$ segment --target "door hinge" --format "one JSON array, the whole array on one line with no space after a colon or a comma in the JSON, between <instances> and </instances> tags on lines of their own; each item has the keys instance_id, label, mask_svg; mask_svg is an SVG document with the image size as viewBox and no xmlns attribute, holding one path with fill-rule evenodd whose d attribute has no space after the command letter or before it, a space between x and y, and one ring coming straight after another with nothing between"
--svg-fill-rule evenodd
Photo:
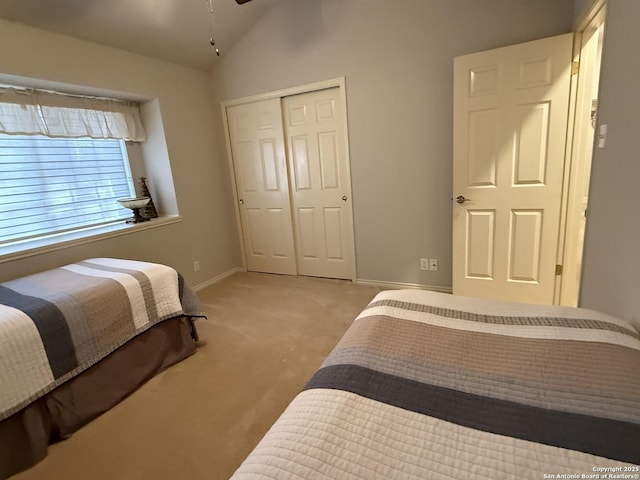
<instances>
[{"instance_id":1,"label":"door hinge","mask_svg":"<svg viewBox=\"0 0 640 480\"><path fill-rule=\"evenodd\" d=\"M561 265L556 265L555 268L555 275L562 275L563 271L563 266Z\"/></svg>"},{"instance_id":2,"label":"door hinge","mask_svg":"<svg viewBox=\"0 0 640 480\"><path fill-rule=\"evenodd\" d=\"M573 61L571 67L571 75L575 75L579 73L580 67L580 62L578 61Z\"/></svg>"}]
</instances>

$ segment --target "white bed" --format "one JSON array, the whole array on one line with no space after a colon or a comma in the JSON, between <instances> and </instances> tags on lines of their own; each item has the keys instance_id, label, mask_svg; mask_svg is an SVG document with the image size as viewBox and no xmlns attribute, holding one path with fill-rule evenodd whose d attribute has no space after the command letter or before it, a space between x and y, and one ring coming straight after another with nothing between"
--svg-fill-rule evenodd
<instances>
[{"instance_id":1,"label":"white bed","mask_svg":"<svg viewBox=\"0 0 640 480\"><path fill-rule=\"evenodd\" d=\"M640 333L628 323L594 311L496 302L415 290L381 292L358 317L324 363L231 478L235 479L450 479L640 478Z\"/></svg>"}]
</instances>

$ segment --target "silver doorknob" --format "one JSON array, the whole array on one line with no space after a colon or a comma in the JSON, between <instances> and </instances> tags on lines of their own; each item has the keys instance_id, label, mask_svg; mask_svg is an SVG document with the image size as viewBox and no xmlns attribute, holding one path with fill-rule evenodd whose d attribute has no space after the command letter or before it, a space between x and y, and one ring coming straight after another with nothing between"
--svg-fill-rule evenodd
<instances>
[{"instance_id":1,"label":"silver doorknob","mask_svg":"<svg viewBox=\"0 0 640 480\"><path fill-rule=\"evenodd\" d=\"M344 195L342 196L342 200L346 202L347 201L347 197L348 196Z\"/></svg>"},{"instance_id":2,"label":"silver doorknob","mask_svg":"<svg viewBox=\"0 0 640 480\"><path fill-rule=\"evenodd\" d=\"M470 201L470 199L465 198L465 197L461 195L457 197L456 198L456 202L460 204L462 204L467 201Z\"/></svg>"},{"instance_id":3,"label":"silver doorknob","mask_svg":"<svg viewBox=\"0 0 640 480\"><path fill-rule=\"evenodd\" d=\"M241 198L240 200L239 198L239 203L242 204L244 204L244 200Z\"/></svg>"}]
</instances>

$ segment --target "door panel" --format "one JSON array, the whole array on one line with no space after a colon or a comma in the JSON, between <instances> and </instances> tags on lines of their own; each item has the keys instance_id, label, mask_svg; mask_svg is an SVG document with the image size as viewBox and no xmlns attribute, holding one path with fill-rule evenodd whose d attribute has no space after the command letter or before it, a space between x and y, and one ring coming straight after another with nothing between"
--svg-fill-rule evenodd
<instances>
[{"instance_id":1,"label":"door panel","mask_svg":"<svg viewBox=\"0 0 640 480\"><path fill-rule=\"evenodd\" d=\"M328 132L318 134L320 168L321 172L321 187L323 191L331 189L339 189L340 186L338 170L338 156L336 132Z\"/></svg>"},{"instance_id":2,"label":"door panel","mask_svg":"<svg viewBox=\"0 0 640 480\"><path fill-rule=\"evenodd\" d=\"M345 257L341 240L344 236L342 229L342 208L327 207L323 209L324 216L325 238L327 249L327 259L330 261L340 261Z\"/></svg>"},{"instance_id":3,"label":"door panel","mask_svg":"<svg viewBox=\"0 0 640 480\"><path fill-rule=\"evenodd\" d=\"M469 96L474 97L499 93L498 89L500 86L499 80L501 76L501 65L489 65L491 64L480 67L474 67L469 70Z\"/></svg>"},{"instance_id":4,"label":"door panel","mask_svg":"<svg viewBox=\"0 0 640 480\"><path fill-rule=\"evenodd\" d=\"M515 143L514 174L513 185L544 185L545 181L547 161L547 155L546 146L548 145L547 134L549 122L549 103L546 102L534 105L518 105L516 122Z\"/></svg>"},{"instance_id":5,"label":"door panel","mask_svg":"<svg viewBox=\"0 0 640 480\"><path fill-rule=\"evenodd\" d=\"M311 182L309 160L307 141L307 137L297 137L291 139L292 146L291 153L293 166L295 173L295 181L294 186L295 190L307 190L311 188Z\"/></svg>"},{"instance_id":6,"label":"door panel","mask_svg":"<svg viewBox=\"0 0 640 480\"><path fill-rule=\"evenodd\" d=\"M495 247L494 243L495 225L495 211L476 211L469 209L467 212L467 221L466 230L468 237L465 243L467 247L466 258L466 276L470 278L483 279L493 279L493 259Z\"/></svg>"},{"instance_id":7,"label":"door panel","mask_svg":"<svg viewBox=\"0 0 640 480\"><path fill-rule=\"evenodd\" d=\"M469 146L468 176L467 181L469 186L480 187L496 187L496 169L498 146L498 109L490 109L488 110L470 112L468 121L469 129L468 128L469 136L468 140Z\"/></svg>"},{"instance_id":8,"label":"door panel","mask_svg":"<svg viewBox=\"0 0 640 480\"><path fill-rule=\"evenodd\" d=\"M287 174L282 123L282 113L279 99L275 99L228 107L227 115L240 212L248 271L272 273L296 274L296 266Z\"/></svg>"},{"instance_id":9,"label":"door panel","mask_svg":"<svg viewBox=\"0 0 640 480\"><path fill-rule=\"evenodd\" d=\"M354 261L353 244L353 233L348 164L346 152L346 119L342 118L338 88L319 91L283 98L284 117L290 170L292 171L291 194L294 228L297 250L297 262L299 275L351 279Z\"/></svg>"},{"instance_id":10,"label":"door panel","mask_svg":"<svg viewBox=\"0 0 640 480\"><path fill-rule=\"evenodd\" d=\"M550 86L552 82L552 69L553 63L550 57L545 55L547 53L542 53L542 58L539 59L525 60L520 61L519 66L518 88L520 89Z\"/></svg>"},{"instance_id":11,"label":"door panel","mask_svg":"<svg viewBox=\"0 0 640 480\"><path fill-rule=\"evenodd\" d=\"M458 294L546 304L553 304L557 251L569 96L572 34L560 36L456 58L454 62L454 197L463 196L467 200L453 205L453 292Z\"/></svg>"},{"instance_id":12,"label":"door panel","mask_svg":"<svg viewBox=\"0 0 640 480\"><path fill-rule=\"evenodd\" d=\"M258 257L256 256L264 257L266 252L263 240L265 239L262 215L261 209L257 208L247 208L245 211L245 216L246 220L244 223L248 228L245 229L246 234L250 240L250 247L247 253L252 257Z\"/></svg>"},{"instance_id":13,"label":"door panel","mask_svg":"<svg viewBox=\"0 0 640 480\"><path fill-rule=\"evenodd\" d=\"M290 257L290 252L288 251L290 238L289 233L291 229L291 217L289 211L281 208L269 208L267 211L268 227L268 232L270 232L272 240L272 256L283 259Z\"/></svg>"},{"instance_id":14,"label":"door panel","mask_svg":"<svg viewBox=\"0 0 640 480\"><path fill-rule=\"evenodd\" d=\"M306 260L317 260L319 256L316 243L315 212L315 208L299 208L297 211L298 249L298 256Z\"/></svg>"},{"instance_id":15,"label":"door panel","mask_svg":"<svg viewBox=\"0 0 640 480\"><path fill-rule=\"evenodd\" d=\"M278 170L276 158L276 146L273 140L269 139L270 140L261 140L260 143L262 166L262 174L264 181L264 187L265 191L280 191L279 179L280 173Z\"/></svg>"},{"instance_id":16,"label":"door panel","mask_svg":"<svg viewBox=\"0 0 640 480\"><path fill-rule=\"evenodd\" d=\"M531 282L539 282L540 250L542 235L541 231L543 211L524 211L512 210L511 214L509 252L509 270L508 281Z\"/></svg>"}]
</instances>

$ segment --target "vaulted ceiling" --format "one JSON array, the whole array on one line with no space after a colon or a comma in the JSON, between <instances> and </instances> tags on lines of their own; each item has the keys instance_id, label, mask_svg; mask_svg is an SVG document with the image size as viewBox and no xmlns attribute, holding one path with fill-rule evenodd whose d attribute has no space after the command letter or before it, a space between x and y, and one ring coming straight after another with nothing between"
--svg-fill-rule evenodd
<instances>
[{"instance_id":1,"label":"vaulted ceiling","mask_svg":"<svg viewBox=\"0 0 640 480\"><path fill-rule=\"evenodd\" d=\"M0 0L0 17L13 21L51 31L68 35L152 57L205 70L212 69L219 60L209 42L213 30L216 44L224 55L243 35L277 0L254 0L239 6L235 0L212 0L214 9L214 26L211 20L209 0Z\"/></svg>"}]
</instances>

